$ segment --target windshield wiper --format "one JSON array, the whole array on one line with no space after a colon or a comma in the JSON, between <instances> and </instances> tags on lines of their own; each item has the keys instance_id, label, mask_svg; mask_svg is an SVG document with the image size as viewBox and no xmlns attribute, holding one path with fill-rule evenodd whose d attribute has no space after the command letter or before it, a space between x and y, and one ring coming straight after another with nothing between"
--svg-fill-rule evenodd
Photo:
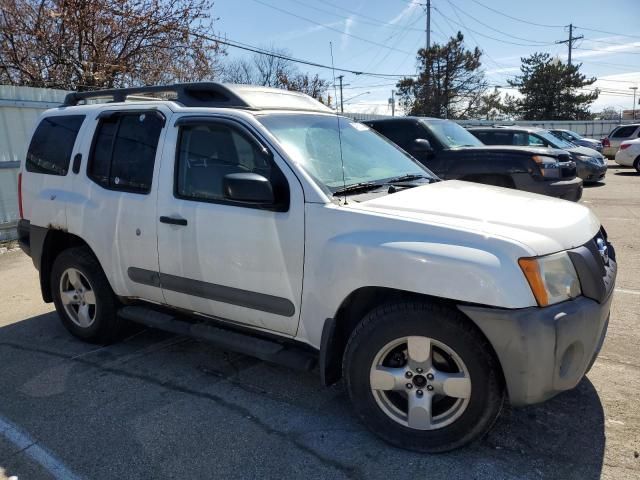
<instances>
[{"instance_id":1,"label":"windshield wiper","mask_svg":"<svg viewBox=\"0 0 640 480\"><path fill-rule=\"evenodd\" d=\"M385 181L385 184L389 184L405 182L421 179L426 179L430 181L430 182L434 179L424 174L406 174L396 177L394 177Z\"/></svg>"},{"instance_id":2,"label":"windshield wiper","mask_svg":"<svg viewBox=\"0 0 640 480\"><path fill-rule=\"evenodd\" d=\"M336 190L333 194L333 196L338 196L350 193L360 192L364 192L375 189L381 187L381 185L377 183L369 182L361 182L354 184L348 185L340 189Z\"/></svg>"}]
</instances>

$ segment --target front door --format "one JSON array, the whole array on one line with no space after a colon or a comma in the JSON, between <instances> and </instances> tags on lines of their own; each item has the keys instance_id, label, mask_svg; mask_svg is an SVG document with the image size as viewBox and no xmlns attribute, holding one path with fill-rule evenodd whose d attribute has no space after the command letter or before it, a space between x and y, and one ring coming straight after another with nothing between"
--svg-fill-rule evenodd
<instances>
[{"instance_id":1,"label":"front door","mask_svg":"<svg viewBox=\"0 0 640 480\"><path fill-rule=\"evenodd\" d=\"M301 185L282 159L273 156L248 128L238 122L227 119L181 117L167 132L165 158L175 157L175 168L170 168L170 162L163 165L158 203L158 246L161 283L165 300L169 305L262 329L296 335L301 300L304 246L304 199ZM273 209L227 200L223 191L224 175L242 172L257 173L281 185L279 195L289 195L288 208Z\"/></svg>"}]
</instances>

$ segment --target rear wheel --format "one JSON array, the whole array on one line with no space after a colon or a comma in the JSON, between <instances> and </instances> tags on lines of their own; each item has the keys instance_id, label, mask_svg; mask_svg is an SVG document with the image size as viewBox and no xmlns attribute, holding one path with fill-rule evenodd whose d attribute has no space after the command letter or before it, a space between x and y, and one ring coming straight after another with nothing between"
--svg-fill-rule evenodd
<instances>
[{"instance_id":1,"label":"rear wheel","mask_svg":"<svg viewBox=\"0 0 640 480\"><path fill-rule=\"evenodd\" d=\"M54 261L51 274L51 290L53 294L54 304L63 324L73 335L86 341L94 343L108 343L115 339L119 332L121 323L116 314L118 305L117 300L100 265L87 247L79 247L63 251Z\"/></svg>"},{"instance_id":2,"label":"rear wheel","mask_svg":"<svg viewBox=\"0 0 640 480\"><path fill-rule=\"evenodd\" d=\"M633 165L637 172L640 173L640 156L638 156L635 160Z\"/></svg>"},{"instance_id":3,"label":"rear wheel","mask_svg":"<svg viewBox=\"0 0 640 480\"><path fill-rule=\"evenodd\" d=\"M352 334L345 353L344 374L351 399L360 418L375 433L393 445L422 452L443 452L462 446L480 437L491 428L501 409L504 397L501 373L485 339L459 312L426 303L405 302L379 307L366 316Z\"/></svg>"}]
</instances>

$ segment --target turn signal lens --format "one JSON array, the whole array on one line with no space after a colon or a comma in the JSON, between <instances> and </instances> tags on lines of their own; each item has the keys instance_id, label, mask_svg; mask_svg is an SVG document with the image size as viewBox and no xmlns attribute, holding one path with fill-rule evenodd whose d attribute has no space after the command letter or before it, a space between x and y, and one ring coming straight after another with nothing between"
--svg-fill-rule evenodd
<instances>
[{"instance_id":1,"label":"turn signal lens","mask_svg":"<svg viewBox=\"0 0 640 480\"><path fill-rule=\"evenodd\" d=\"M575 298L582 293L577 273L567 252L561 252L554 254L532 258L519 258L519 264L531 288L533 294L539 306L543 307Z\"/></svg>"},{"instance_id":2,"label":"turn signal lens","mask_svg":"<svg viewBox=\"0 0 640 480\"><path fill-rule=\"evenodd\" d=\"M518 262L530 286L539 306L548 306L548 296L540 270L538 262L535 258L520 258Z\"/></svg>"}]
</instances>

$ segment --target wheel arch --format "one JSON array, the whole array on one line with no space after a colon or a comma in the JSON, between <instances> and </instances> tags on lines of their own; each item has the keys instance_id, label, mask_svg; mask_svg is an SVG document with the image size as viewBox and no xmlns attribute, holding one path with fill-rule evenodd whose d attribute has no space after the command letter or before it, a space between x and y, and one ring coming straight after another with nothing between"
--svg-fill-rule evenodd
<instances>
[{"instance_id":1,"label":"wheel arch","mask_svg":"<svg viewBox=\"0 0 640 480\"><path fill-rule=\"evenodd\" d=\"M80 247L84 247L88 248L92 255L97 258L93 250L83 239L78 236L59 229L48 228L41 232L37 241L32 243L32 254L34 261L40 272L40 286L43 299L46 303L51 303L53 299L50 282L50 278L53 264L56 258L64 251L71 248Z\"/></svg>"},{"instance_id":2,"label":"wheel arch","mask_svg":"<svg viewBox=\"0 0 640 480\"><path fill-rule=\"evenodd\" d=\"M472 319L457 308L459 302L449 299L392 288L368 286L359 288L348 295L341 303L334 317L325 320L322 332L319 356L319 368L322 383L326 386L336 383L342 376L342 362L348 340L354 329L367 313L379 306L394 301L405 301L409 300L433 303L455 310L463 315L466 320L486 341L492 355L500 367L500 375L504 383L504 374L502 365L497 354L486 335Z\"/></svg>"}]
</instances>

